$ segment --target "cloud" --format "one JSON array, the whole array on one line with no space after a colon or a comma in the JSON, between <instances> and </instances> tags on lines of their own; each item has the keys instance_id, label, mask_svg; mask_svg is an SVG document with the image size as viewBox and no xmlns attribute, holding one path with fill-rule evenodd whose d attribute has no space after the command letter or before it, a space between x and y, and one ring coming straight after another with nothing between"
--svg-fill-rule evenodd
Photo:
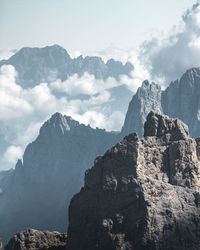
<instances>
[{"instance_id":1,"label":"cloud","mask_svg":"<svg viewBox=\"0 0 200 250\"><path fill-rule=\"evenodd\" d=\"M164 39L154 38L150 41L145 41L141 47L140 58L143 64L149 71L152 79L157 79L162 82L166 85L170 83L170 81L175 80L181 76L186 70L192 67L200 67L200 7L200 3L198 2L182 16L182 22L173 29Z\"/></svg>"},{"instance_id":2,"label":"cloud","mask_svg":"<svg viewBox=\"0 0 200 250\"><path fill-rule=\"evenodd\" d=\"M84 75L80 77L76 74L68 78L66 81L62 82L61 80L57 80L57 81L51 83L51 88L57 91L68 94L71 96L84 95L94 95L107 89L109 89L120 85L120 83L113 78L108 78L106 81L100 80L95 79L94 75L90 75L89 73L84 73Z\"/></svg>"},{"instance_id":3,"label":"cloud","mask_svg":"<svg viewBox=\"0 0 200 250\"><path fill-rule=\"evenodd\" d=\"M5 50L7 51L3 50L5 51L0 50L0 60L7 60L8 59L16 53L16 50Z\"/></svg>"},{"instance_id":4,"label":"cloud","mask_svg":"<svg viewBox=\"0 0 200 250\"><path fill-rule=\"evenodd\" d=\"M24 89L16 83L16 79L17 73L12 65L3 65L0 69L0 116L1 128L0 130L1 144L3 152L0 159L0 169L6 169L14 166L17 158L21 157L26 145L35 139L43 122L49 118L54 112L59 112L68 115L82 123L87 125L89 124L93 127L105 128L107 130L120 130L124 120L124 114L119 110L113 109L112 104L115 98L109 91L112 88L121 85L113 79L108 79L107 81L95 80L92 75L85 74L80 79L75 75L71 77L68 81L62 82L58 80L51 84L42 83L32 88ZM56 92L61 92L65 94L60 97ZM82 99L79 96L84 94L88 96Z\"/></svg>"},{"instance_id":5,"label":"cloud","mask_svg":"<svg viewBox=\"0 0 200 250\"><path fill-rule=\"evenodd\" d=\"M14 164L16 163L17 159L21 158L23 154L23 151L21 147L12 145L13 146L9 146L4 154L4 157L9 163Z\"/></svg>"},{"instance_id":6,"label":"cloud","mask_svg":"<svg viewBox=\"0 0 200 250\"><path fill-rule=\"evenodd\" d=\"M120 79L120 83L124 85L134 94L141 85L142 82L147 79L150 79L150 75L148 70L145 66L141 61L139 57L139 52L140 52L138 48L128 48L126 49L117 47L114 45L112 45L107 48L98 52L95 52L90 55L97 55L101 57L106 63L108 59L112 58L116 60L120 61L125 64L127 62L131 62L134 67L133 71L130 73L131 77L129 77L126 75L122 75Z\"/></svg>"}]
</instances>

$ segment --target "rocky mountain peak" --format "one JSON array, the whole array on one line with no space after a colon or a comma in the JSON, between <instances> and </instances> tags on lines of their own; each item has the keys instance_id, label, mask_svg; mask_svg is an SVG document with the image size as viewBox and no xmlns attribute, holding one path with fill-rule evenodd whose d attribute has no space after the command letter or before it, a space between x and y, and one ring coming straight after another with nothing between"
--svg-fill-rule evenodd
<instances>
[{"instance_id":1,"label":"rocky mountain peak","mask_svg":"<svg viewBox=\"0 0 200 250\"><path fill-rule=\"evenodd\" d=\"M151 111L148 115L146 121L144 125L144 137L151 136L155 136L160 137L164 135L170 135L170 140L174 141L179 140L183 140L189 138L189 134L188 127L184 123L177 119L171 119L167 116L162 115L159 113L155 111Z\"/></svg>"},{"instance_id":2,"label":"rocky mountain peak","mask_svg":"<svg viewBox=\"0 0 200 250\"><path fill-rule=\"evenodd\" d=\"M70 57L67 51L59 45L55 44L56 45L49 46L43 47L45 48L29 47L25 47L21 49L15 54L10 58L11 63L12 62L20 63L23 61L21 60L26 60L27 63L41 60L44 62L45 60L45 56L47 57L48 55L49 65L53 64L55 60L57 60L61 62L64 62L63 59L65 60L70 59Z\"/></svg>"},{"instance_id":3,"label":"rocky mountain peak","mask_svg":"<svg viewBox=\"0 0 200 250\"><path fill-rule=\"evenodd\" d=\"M85 172L85 184L81 191L72 198L69 210L69 223L67 245L67 250L91 250L95 249L114 250L124 249L129 250L135 249L142 250L150 249L157 250L167 250L171 249L182 250L198 250L200 242L199 236L200 232L199 224L200 220L200 180L199 140L190 138L187 128L181 121L167 117L155 112L149 112L145 126L145 133L147 137L139 139L136 134L131 134L122 141L106 152L103 157L98 157L92 168ZM171 137L171 140L163 140L164 137Z\"/></svg>"},{"instance_id":4,"label":"rocky mountain peak","mask_svg":"<svg viewBox=\"0 0 200 250\"><path fill-rule=\"evenodd\" d=\"M188 70L187 70L185 74L184 73L180 80L181 83L185 85L192 86L196 83L198 82L199 84L200 78L200 68L192 68Z\"/></svg>"},{"instance_id":5,"label":"rocky mountain peak","mask_svg":"<svg viewBox=\"0 0 200 250\"><path fill-rule=\"evenodd\" d=\"M74 120L69 116L62 115L61 113L57 112L54 114L53 114L51 118L45 122L43 126L42 126L40 130L40 134L45 133L47 133L50 129L51 131L53 130L58 132L62 134L64 134L72 129L76 128L76 127L80 126L79 122Z\"/></svg>"},{"instance_id":6,"label":"rocky mountain peak","mask_svg":"<svg viewBox=\"0 0 200 250\"><path fill-rule=\"evenodd\" d=\"M133 97L129 105L124 124L121 132L122 136L125 136L135 131L142 137L143 135L143 125L146 119L146 117L151 110L155 110L161 112L162 114L161 100L161 96L162 92L160 86L154 83L151 83L147 80L143 82L141 87L140 88L139 87L137 92Z\"/></svg>"}]
</instances>

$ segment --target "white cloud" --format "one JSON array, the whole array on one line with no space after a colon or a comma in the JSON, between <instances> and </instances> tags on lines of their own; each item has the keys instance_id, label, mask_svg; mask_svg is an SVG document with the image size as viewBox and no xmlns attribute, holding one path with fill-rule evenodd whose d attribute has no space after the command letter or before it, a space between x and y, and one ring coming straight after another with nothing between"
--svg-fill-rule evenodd
<instances>
[{"instance_id":1,"label":"white cloud","mask_svg":"<svg viewBox=\"0 0 200 250\"><path fill-rule=\"evenodd\" d=\"M190 9L183 15L181 23L173 29L173 31L164 39L154 38L150 41L147 41L142 45L141 50L140 58L145 66L149 71L153 80L159 78L165 85L169 84L171 80L175 80L180 77L187 69L200 66L200 17L200 3L198 2Z\"/></svg>"},{"instance_id":2,"label":"white cloud","mask_svg":"<svg viewBox=\"0 0 200 250\"><path fill-rule=\"evenodd\" d=\"M5 51L0 50L0 60L6 60L10 58L10 57L16 53L16 50L5 50L7 51L3 50Z\"/></svg>"},{"instance_id":3,"label":"white cloud","mask_svg":"<svg viewBox=\"0 0 200 250\"><path fill-rule=\"evenodd\" d=\"M4 157L9 163L14 164L16 163L18 159L22 157L23 153L23 151L21 147L12 145L10 146L9 146L4 154Z\"/></svg>"},{"instance_id":4,"label":"white cloud","mask_svg":"<svg viewBox=\"0 0 200 250\"><path fill-rule=\"evenodd\" d=\"M53 113L58 112L68 115L84 124L89 124L93 127L104 128L108 130L120 130L124 119L124 114L117 110L111 109L111 104L114 98L110 93L108 89L121 84L110 78L106 81L96 80L91 75L85 74L80 80L76 75L71 77L68 81L61 82L57 79L58 86L57 90L64 92L73 97L73 99L68 99L66 94L64 97L59 97L55 95L55 82L49 85L46 83L42 83L32 88L24 89L16 83L16 78L17 74L13 66L5 65L0 68L0 110L1 134L2 140L7 147L4 151L3 157L0 161L0 168L4 168L14 167L14 163L16 163L17 158L21 157L26 145L35 139L43 122L49 118ZM88 94L87 98L80 99L79 94Z\"/></svg>"},{"instance_id":5,"label":"white cloud","mask_svg":"<svg viewBox=\"0 0 200 250\"><path fill-rule=\"evenodd\" d=\"M76 74L70 77L65 81L63 82L60 80L51 83L51 85L52 89L69 94L70 96L85 95L94 95L107 89L109 89L120 85L119 81L118 83L114 78L108 78L106 81L100 80L95 79L94 75L90 75L89 73L84 73L84 75L80 77Z\"/></svg>"}]
</instances>

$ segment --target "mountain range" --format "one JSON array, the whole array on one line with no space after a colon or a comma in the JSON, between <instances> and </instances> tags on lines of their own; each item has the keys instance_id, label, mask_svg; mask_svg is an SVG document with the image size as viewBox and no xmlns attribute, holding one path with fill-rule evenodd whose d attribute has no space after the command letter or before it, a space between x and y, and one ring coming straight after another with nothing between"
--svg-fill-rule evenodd
<instances>
[{"instance_id":1,"label":"mountain range","mask_svg":"<svg viewBox=\"0 0 200 250\"><path fill-rule=\"evenodd\" d=\"M72 198L69 208L69 225L67 234L29 229L24 230L15 234L6 245L5 250L26 250L30 249L39 250L47 249L52 250L138 250L198 250L200 245L199 235L200 231L200 187L199 183L200 173L200 137L195 139L190 138L187 125L177 119L172 119L152 110L148 115L144 127L144 138L139 138L137 133L132 133L107 151L103 156L98 156L95 161L93 167L88 169L85 174L84 184L80 191Z\"/></svg>"},{"instance_id":2,"label":"mountain range","mask_svg":"<svg viewBox=\"0 0 200 250\"><path fill-rule=\"evenodd\" d=\"M14 66L18 73L17 82L24 88L29 88L37 85L42 82L51 82L57 79L61 79L63 81L67 79L72 75L76 74L80 77L86 72L90 74L95 76L96 79L101 79L105 80L110 77L112 77L119 81L121 75L126 75L130 76L131 72L134 68L132 64L128 62L124 65L119 61L115 61L114 59L110 59L105 63L101 57L94 56L90 57L90 56L83 57L82 55L76 58L71 58L67 51L59 45L54 45L52 46L47 46L43 48L36 48L25 47L21 49L11 57L7 60L0 60L0 67L3 65L10 65Z\"/></svg>"},{"instance_id":3,"label":"mountain range","mask_svg":"<svg viewBox=\"0 0 200 250\"><path fill-rule=\"evenodd\" d=\"M133 131L138 133L141 138L144 133L144 124L148 113L152 110L158 111L162 114L166 114L172 117L177 117L187 124L192 137L196 137L200 135L200 128L199 124L200 116L200 68L194 68L187 71L179 80L172 82L166 90L162 91L159 85L145 81L131 100L123 127L120 133L108 132L99 128L94 129L88 126L79 123L68 116L64 116L60 113L56 113L47 121L43 125L36 140L28 145L24 153L22 160L18 160L15 169L8 172L0 172L0 218L1 224L0 231L0 235L6 242L11 236L11 235L26 228L36 228L42 230L56 230L64 232L67 228L68 218L67 208L73 195L78 192L83 184L83 179L85 171L92 166L96 156L104 154L107 150ZM28 87L39 82L49 76L49 70L52 70L57 64L61 75L66 70L60 70L65 63L65 60L79 60L70 58L58 45L54 46L55 51L59 50L65 59L61 59L62 56L50 53L51 49L47 47L43 49L36 49L37 52L33 52L35 49L26 48L21 50L8 61L3 61L3 64L7 63L12 64L19 70L19 76L18 80L22 86ZM92 60L91 65L87 70L94 69L88 73L93 73L96 77L106 79L105 71L101 71L99 65L94 63L96 59L92 58L86 60L82 58L84 62ZM20 57L25 54L30 59L21 61L16 59L20 52ZM114 77L118 78L124 69L121 63L120 70L116 68L117 72ZM73 72L69 70L65 77L67 77ZM33 58L36 66L31 67ZM78 71L81 75L81 70L85 67L81 66ZM32 51L28 56L26 51ZM48 51L41 55L41 52ZM100 71L100 75L96 74Z\"/></svg>"}]
</instances>

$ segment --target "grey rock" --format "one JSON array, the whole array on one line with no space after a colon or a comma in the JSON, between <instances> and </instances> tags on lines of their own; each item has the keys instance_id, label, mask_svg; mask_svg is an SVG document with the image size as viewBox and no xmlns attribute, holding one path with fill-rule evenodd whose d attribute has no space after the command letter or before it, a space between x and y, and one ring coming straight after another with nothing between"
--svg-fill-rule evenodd
<instances>
[{"instance_id":1,"label":"grey rock","mask_svg":"<svg viewBox=\"0 0 200 250\"><path fill-rule=\"evenodd\" d=\"M131 133L136 131L139 135L141 138L143 135L144 131L143 129L144 123L146 119L147 114L152 110L154 110L158 111L162 113L161 100L161 96L162 92L160 86L154 83L149 83L148 81L144 81L141 86L142 87L138 88L137 92L133 97L129 105L125 120L123 127L121 131L121 136L122 138L127 135Z\"/></svg>"},{"instance_id":2,"label":"grey rock","mask_svg":"<svg viewBox=\"0 0 200 250\"><path fill-rule=\"evenodd\" d=\"M33 229L28 229L26 230L18 233L13 236L5 247L5 250L46 250L44 249L53 250L65 250L66 248L66 243L67 235L56 232L42 231L35 230Z\"/></svg>"},{"instance_id":3,"label":"grey rock","mask_svg":"<svg viewBox=\"0 0 200 250\"><path fill-rule=\"evenodd\" d=\"M80 56L77 58L72 59L65 49L58 45L54 45L41 48L33 48L27 47L23 48L7 60L0 61L0 66L5 65L13 65L17 71L18 75L17 82L25 88L33 87L42 82L50 82L58 78L63 81L67 79L70 75L78 74L78 76L82 76L86 72L95 76L96 79L102 79L106 80L108 77L112 77L119 81L120 75L124 74L130 76L130 74L133 69L133 65L128 62L123 65L121 62L110 59L105 64L101 57L93 57L85 56L87 57Z\"/></svg>"},{"instance_id":4,"label":"grey rock","mask_svg":"<svg viewBox=\"0 0 200 250\"><path fill-rule=\"evenodd\" d=\"M184 123L177 119L171 119L167 116L162 115L154 111L151 111L148 115L146 121L144 125L144 137L149 136L154 136L161 137L164 135L168 136L169 135L170 140L173 141L184 140L189 138L189 134L188 127Z\"/></svg>"},{"instance_id":5,"label":"grey rock","mask_svg":"<svg viewBox=\"0 0 200 250\"><path fill-rule=\"evenodd\" d=\"M152 110L158 111L163 114L167 115L173 118L177 118L181 120L188 125L190 133L193 138L200 136L200 68L192 68L185 73L180 80L173 81L166 90L162 91L159 85L153 84L149 84L146 80L142 85L137 92L133 97L130 103L124 124L121 133L122 137L134 131L138 132L139 136L142 137L143 135L143 127L147 114Z\"/></svg>"},{"instance_id":6,"label":"grey rock","mask_svg":"<svg viewBox=\"0 0 200 250\"><path fill-rule=\"evenodd\" d=\"M171 83L169 87L162 93L162 102L163 112L171 117L176 117L180 119L187 124L190 130L191 137L196 137L200 136L200 68L192 68L185 73L181 78L181 79Z\"/></svg>"},{"instance_id":7,"label":"grey rock","mask_svg":"<svg viewBox=\"0 0 200 250\"><path fill-rule=\"evenodd\" d=\"M5 243L13 234L27 228L36 228L40 230L45 230L65 232L67 229L68 218L67 209L72 196L79 191L83 183L84 174L88 166L92 166L95 157L102 154L117 142L118 138L118 134L99 129L94 129L89 126L81 124L70 117L61 115L60 113L56 113L41 127L39 135L36 140L28 145L23 156L23 160L18 161L14 170L5 187L0 195L0 235Z\"/></svg>"},{"instance_id":8,"label":"grey rock","mask_svg":"<svg viewBox=\"0 0 200 250\"><path fill-rule=\"evenodd\" d=\"M84 186L79 193L74 196L69 207L69 223L67 245L67 250L92 250L96 249L105 250L119 250L123 249L130 250L200 250L200 182L199 139L195 140L190 138L187 128L182 122L159 114L160 113L152 112L148 116L144 131L146 137L140 140L137 134L133 133L126 137L118 144L106 152L104 156L97 158L93 167L86 171Z\"/></svg>"}]
</instances>

